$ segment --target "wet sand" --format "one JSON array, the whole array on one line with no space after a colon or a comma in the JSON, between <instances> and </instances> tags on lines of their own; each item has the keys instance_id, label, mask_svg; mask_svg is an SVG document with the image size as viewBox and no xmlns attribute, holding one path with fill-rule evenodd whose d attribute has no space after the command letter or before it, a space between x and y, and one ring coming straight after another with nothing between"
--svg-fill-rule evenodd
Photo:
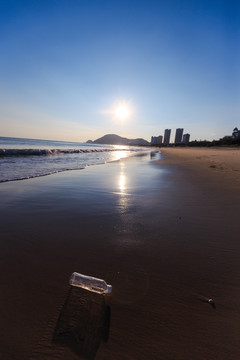
<instances>
[{"instance_id":1,"label":"wet sand","mask_svg":"<svg viewBox=\"0 0 240 360\"><path fill-rule=\"evenodd\" d=\"M239 359L240 303L239 186L239 160L239 151L230 154L229 150L207 149L164 149L161 160L139 156L112 163L88 168L84 170L58 174L37 179L0 184L1 266L0 276L1 288L0 312L1 316L0 345L0 357L7 360L20 359L170 359L178 360L193 359ZM68 281L73 270L102 278L114 286L111 297L104 297L79 289L69 287ZM214 299L214 304L207 303L210 298Z\"/></svg>"}]
</instances>

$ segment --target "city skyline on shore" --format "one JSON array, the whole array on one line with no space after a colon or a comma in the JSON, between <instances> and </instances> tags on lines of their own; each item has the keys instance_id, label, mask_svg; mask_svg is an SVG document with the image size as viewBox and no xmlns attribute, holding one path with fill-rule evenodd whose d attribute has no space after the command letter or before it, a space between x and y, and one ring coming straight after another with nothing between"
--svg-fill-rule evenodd
<instances>
[{"instance_id":1,"label":"city skyline on shore","mask_svg":"<svg viewBox=\"0 0 240 360\"><path fill-rule=\"evenodd\" d=\"M240 4L234 0L193 1L187 0L179 2L166 0L160 1L138 1L134 0L115 2L108 0L90 2L69 0L30 1L4 0L0 3L1 56L0 61L0 126L1 136L35 138L84 142L111 133L130 138L141 137L149 140L155 134L157 135L166 128L177 129L179 125L189 131L192 140L204 139L209 140L218 139L227 135L235 126L239 126L240 69L239 32Z\"/></svg>"}]
</instances>

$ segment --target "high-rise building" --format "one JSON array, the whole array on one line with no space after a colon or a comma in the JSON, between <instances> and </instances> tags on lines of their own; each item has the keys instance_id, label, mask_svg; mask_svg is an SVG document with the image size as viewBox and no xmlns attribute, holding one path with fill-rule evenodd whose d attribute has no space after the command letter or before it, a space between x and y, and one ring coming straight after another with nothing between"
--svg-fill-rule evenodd
<instances>
[{"instance_id":1,"label":"high-rise building","mask_svg":"<svg viewBox=\"0 0 240 360\"><path fill-rule=\"evenodd\" d=\"M183 136L182 143L187 144L189 143L190 138L190 134L186 133L188 134L184 134Z\"/></svg>"},{"instance_id":2,"label":"high-rise building","mask_svg":"<svg viewBox=\"0 0 240 360\"><path fill-rule=\"evenodd\" d=\"M236 126L233 130L232 137L234 139L238 139L240 136L240 129L239 131L237 127Z\"/></svg>"},{"instance_id":3,"label":"high-rise building","mask_svg":"<svg viewBox=\"0 0 240 360\"><path fill-rule=\"evenodd\" d=\"M178 128L177 130L176 128L175 140L175 144L178 144L182 142L183 130L183 128Z\"/></svg>"},{"instance_id":4,"label":"high-rise building","mask_svg":"<svg viewBox=\"0 0 240 360\"><path fill-rule=\"evenodd\" d=\"M157 137L153 136L151 138L151 144L154 145L161 145L162 144L162 140L163 138L161 135Z\"/></svg>"},{"instance_id":5,"label":"high-rise building","mask_svg":"<svg viewBox=\"0 0 240 360\"><path fill-rule=\"evenodd\" d=\"M169 145L171 132L171 129L165 129L164 136L164 145Z\"/></svg>"}]
</instances>

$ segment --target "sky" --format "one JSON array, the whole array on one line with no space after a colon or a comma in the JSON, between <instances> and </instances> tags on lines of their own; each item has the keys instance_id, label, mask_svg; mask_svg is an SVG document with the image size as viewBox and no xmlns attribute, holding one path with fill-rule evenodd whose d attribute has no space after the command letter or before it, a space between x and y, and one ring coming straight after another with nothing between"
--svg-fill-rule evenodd
<instances>
[{"instance_id":1,"label":"sky","mask_svg":"<svg viewBox=\"0 0 240 360\"><path fill-rule=\"evenodd\" d=\"M231 134L234 127L240 127L240 0L234 0L66 0L0 0L0 136L5 136L85 142L89 139L94 140L109 133L131 138L143 138L150 141L151 136L163 135L166 128L172 129L172 141L177 128L184 128L184 133L189 133L192 140L213 140ZM119 119L116 112L119 104L124 105L129 115Z\"/></svg>"}]
</instances>

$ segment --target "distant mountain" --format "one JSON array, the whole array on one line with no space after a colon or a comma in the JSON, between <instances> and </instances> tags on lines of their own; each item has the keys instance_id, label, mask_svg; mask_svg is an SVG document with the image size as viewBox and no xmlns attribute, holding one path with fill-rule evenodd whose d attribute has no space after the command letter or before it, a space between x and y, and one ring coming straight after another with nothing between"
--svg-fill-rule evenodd
<instances>
[{"instance_id":1,"label":"distant mountain","mask_svg":"<svg viewBox=\"0 0 240 360\"><path fill-rule=\"evenodd\" d=\"M88 140L87 143L99 144L118 145L126 145L143 146L147 146L151 144L148 141L141 138L134 139L130 139L126 138L113 134L107 134L102 137L97 139L93 141L92 140Z\"/></svg>"}]
</instances>

